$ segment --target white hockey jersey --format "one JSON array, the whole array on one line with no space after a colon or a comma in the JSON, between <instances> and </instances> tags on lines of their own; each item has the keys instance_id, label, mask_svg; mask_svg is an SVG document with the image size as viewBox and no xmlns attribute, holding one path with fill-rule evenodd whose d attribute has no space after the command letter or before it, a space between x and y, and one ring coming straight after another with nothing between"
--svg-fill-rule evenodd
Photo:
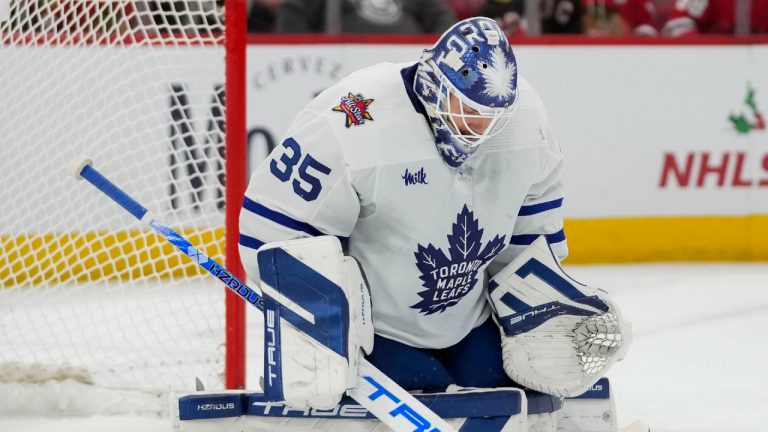
<instances>
[{"instance_id":1,"label":"white hockey jersey","mask_svg":"<svg viewBox=\"0 0 768 432\"><path fill-rule=\"evenodd\" d=\"M282 142L252 174L240 218L240 252L246 271L252 279L259 280L255 250L266 242L326 234L340 237L349 254L360 260L370 284L375 333L420 348L442 348L454 345L489 316L485 298L486 270L493 274L538 236L544 234L560 259L567 255L561 208L563 197L560 169L563 154L548 128L546 113L537 93L524 79L519 81L519 108L503 132L489 139L459 168L450 168L438 153L423 107L412 90L416 65L383 63L355 72L316 97L295 119Z\"/></svg>"}]
</instances>

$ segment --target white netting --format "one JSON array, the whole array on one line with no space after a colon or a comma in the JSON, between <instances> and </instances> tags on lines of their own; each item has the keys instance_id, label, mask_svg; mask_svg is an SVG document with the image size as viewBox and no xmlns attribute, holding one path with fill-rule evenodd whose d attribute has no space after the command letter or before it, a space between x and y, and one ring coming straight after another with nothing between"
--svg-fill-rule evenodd
<instances>
[{"instance_id":1,"label":"white netting","mask_svg":"<svg viewBox=\"0 0 768 432\"><path fill-rule=\"evenodd\" d=\"M224 187L224 30L222 1L202 0L169 1L129 0L10 0L10 10L0 10L0 171L3 179L0 200L0 383L75 379L81 384L110 389L155 391L194 389L194 377L201 377L208 387L221 389L224 369L224 289L89 185L69 175L71 161L83 153L93 158L97 167L172 227L178 228L213 257L223 261Z\"/></svg>"}]
</instances>

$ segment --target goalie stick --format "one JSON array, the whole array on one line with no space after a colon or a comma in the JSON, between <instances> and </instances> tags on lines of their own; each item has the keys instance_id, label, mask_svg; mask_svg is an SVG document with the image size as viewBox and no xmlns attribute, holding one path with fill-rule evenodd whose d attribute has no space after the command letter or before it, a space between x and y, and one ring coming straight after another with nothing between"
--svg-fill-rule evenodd
<instances>
[{"instance_id":1,"label":"goalie stick","mask_svg":"<svg viewBox=\"0 0 768 432\"><path fill-rule=\"evenodd\" d=\"M432 432L457 432L450 425L362 357L359 363L357 385L347 393L381 421L397 432L425 431ZM82 158L74 163L74 174L77 180L84 179L90 183L136 218L170 243L205 270L223 282L228 288L236 293L248 303L263 310L263 301L261 295L248 286L225 268L192 244L185 238L160 220L155 218L148 210L94 168L92 159Z\"/></svg>"}]
</instances>

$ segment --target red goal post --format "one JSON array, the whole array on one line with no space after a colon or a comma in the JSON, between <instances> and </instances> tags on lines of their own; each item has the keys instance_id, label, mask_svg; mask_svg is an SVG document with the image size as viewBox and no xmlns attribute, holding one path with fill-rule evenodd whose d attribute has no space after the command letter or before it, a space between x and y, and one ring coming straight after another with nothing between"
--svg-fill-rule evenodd
<instances>
[{"instance_id":1,"label":"red goal post","mask_svg":"<svg viewBox=\"0 0 768 432\"><path fill-rule=\"evenodd\" d=\"M226 66L226 94L229 95L226 121L228 126L226 167L228 182L226 193L226 202L235 204L226 207L226 267L242 280L246 280L238 250L240 204L244 195L247 182L246 109L246 52L247 16L245 0L227 0L225 21L229 25L226 40L228 54ZM245 324L245 303L231 291L226 290L226 314L227 318L226 337L226 388L231 389L245 388L246 379L245 372L246 345Z\"/></svg>"}]
</instances>

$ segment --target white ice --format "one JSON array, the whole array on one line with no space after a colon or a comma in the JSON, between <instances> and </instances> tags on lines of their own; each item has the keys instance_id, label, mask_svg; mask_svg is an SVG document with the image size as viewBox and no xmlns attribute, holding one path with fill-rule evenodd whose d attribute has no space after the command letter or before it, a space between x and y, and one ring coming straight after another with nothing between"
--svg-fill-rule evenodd
<instances>
[{"instance_id":1,"label":"white ice","mask_svg":"<svg viewBox=\"0 0 768 432\"><path fill-rule=\"evenodd\" d=\"M679 264L600 266L569 266L565 268L575 279L609 290L634 326L634 343L626 359L609 372L615 394L619 423L623 426L636 419L645 420L654 432L705 432L768 431L767 389L768 385L768 370L765 366L768 353L768 263L756 264ZM86 432L171 431L170 420L147 415L61 418L0 418L0 432Z\"/></svg>"},{"instance_id":2,"label":"white ice","mask_svg":"<svg viewBox=\"0 0 768 432\"><path fill-rule=\"evenodd\" d=\"M756 264L728 264L597 266L571 267L569 271L573 277L607 289L613 293L626 315L633 323L634 343L625 361L618 363L609 375L614 385L618 415L621 422L626 423L636 418L644 418L654 432L705 432L768 431L768 414L766 410L768 378L766 359L768 355L768 263Z\"/></svg>"}]
</instances>

